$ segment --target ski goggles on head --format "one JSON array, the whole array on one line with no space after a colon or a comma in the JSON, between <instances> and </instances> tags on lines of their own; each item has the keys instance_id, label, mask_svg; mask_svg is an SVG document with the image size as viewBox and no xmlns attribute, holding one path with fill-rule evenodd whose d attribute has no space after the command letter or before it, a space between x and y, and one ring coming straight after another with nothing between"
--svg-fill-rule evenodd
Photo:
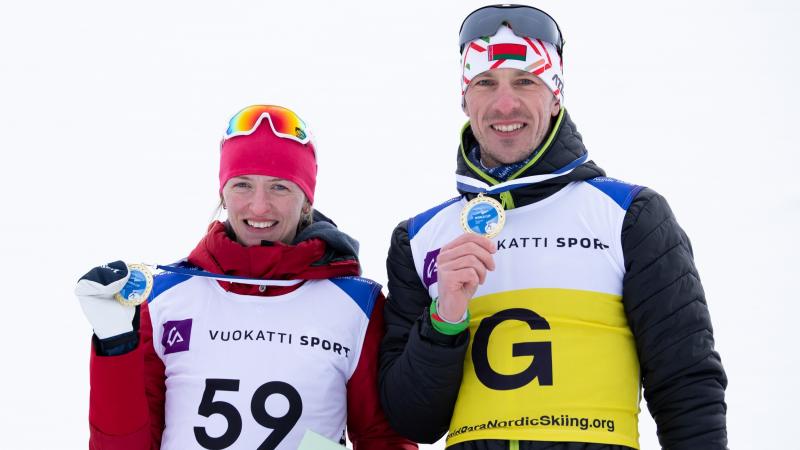
<instances>
[{"instance_id":1,"label":"ski goggles on head","mask_svg":"<svg viewBox=\"0 0 800 450\"><path fill-rule=\"evenodd\" d=\"M235 137L252 134L264 120L268 121L273 133L279 137L293 140L301 144L307 144L310 140L310 134L304 121L297 116L293 111L283 107L271 105L254 105L245 108L232 117L222 141Z\"/></svg>"},{"instance_id":2,"label":"ski goggles on head","mask_svg":"<svg viewBox=\"0 0 800 450\"><path fill-rule=\"evenodd\" d=\"M460 52L463 52L464 46L479 38L493 36L503 23L508 23L516 36L528 37L545 41L553 44L561 56L564 42L559 27L553 18L545 12L534 7L523 5L504 5L493 5L480 8L469 14L462 23L459 35Z\"/></svg>"}]
</instances>

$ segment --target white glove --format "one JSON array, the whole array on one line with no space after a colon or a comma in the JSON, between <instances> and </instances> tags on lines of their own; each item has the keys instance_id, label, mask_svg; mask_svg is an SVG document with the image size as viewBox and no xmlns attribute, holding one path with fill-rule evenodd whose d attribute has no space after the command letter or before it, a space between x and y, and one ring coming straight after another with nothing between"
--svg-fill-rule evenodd
<instances>
[{"instance_id":1,"label":"white glove","mask_svg":"<svg viewBox=\"0 0 800 450\"><path fill-rule=\"evenodd\" d=\"M126 264L120 260L111 263L93 268L78 281L75 291L84 312L99 339L105 339L133 331L132 321L137 308L123 305L114 299L114 294L122 290L130 275Z\"/></svg>"}]
</instances>

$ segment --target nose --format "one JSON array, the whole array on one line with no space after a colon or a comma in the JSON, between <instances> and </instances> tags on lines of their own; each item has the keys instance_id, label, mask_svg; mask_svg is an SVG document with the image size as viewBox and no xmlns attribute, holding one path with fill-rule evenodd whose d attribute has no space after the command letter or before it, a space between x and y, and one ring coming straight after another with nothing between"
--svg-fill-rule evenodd
<instances>
[{"instance_id":1,"label":"nose","mask_svg":"<svg viewBox=\"0 0 800 450\"><path fill-rule=\"evenodd\" d=\"M261 189L257 189L251 199L250 206L250 211L255 215L264 215L268 213L271 209L270 198L270 194L265 190Z\"/></svg>"},{"instance_id":2,"label":"nose","mask_svg":"<svg viewBox=\"0 0 800 450\"><path fill-rule=\"evenodd\" d=\"M497 114L504 116L512 115L519 107L520 103L518 95L513 90L511 87L505 84L501 84L496 91L496 96L493 108Z\"/></svg>"}]
</instances>

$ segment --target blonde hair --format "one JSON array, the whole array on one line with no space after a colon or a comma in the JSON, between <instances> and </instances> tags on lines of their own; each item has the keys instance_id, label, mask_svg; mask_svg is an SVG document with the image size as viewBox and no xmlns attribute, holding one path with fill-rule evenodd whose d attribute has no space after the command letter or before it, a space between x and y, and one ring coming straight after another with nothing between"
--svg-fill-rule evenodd
<instances>
[{"instance_id":1,"label":"blonde hair","mask_svg":"<svg viewBox=\"0 0 800 450\"><path fill-rule=\"evenodd\" d=\"M313 223L313 211L314 211L313 207L306 198L303 208L301 212L300 220L298 224L298 232L303 229L309 226Z\"/></svg>"}]
</instances>

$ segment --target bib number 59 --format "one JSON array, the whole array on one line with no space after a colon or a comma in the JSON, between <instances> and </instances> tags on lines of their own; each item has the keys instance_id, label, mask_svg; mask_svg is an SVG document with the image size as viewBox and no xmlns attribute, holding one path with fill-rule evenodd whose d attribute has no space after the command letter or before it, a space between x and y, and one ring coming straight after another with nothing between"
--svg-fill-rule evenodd
<instances>
[{"instance_id":1,"label":"bib number 59","mask_svg":"<svg viewBox=\"0 0 800 450\"><path fill-rule=\"evenodd\" d=\"M302 400L296 389L287 383L280 381L271 381L260 386L253 395L251 401L251 414L256 422L266 428L273 430L257 449L259 450L274 450L278 445L288 434L297 422L302 414ZM197 442L204 448L211 450L219 450L227 448L234 444L241 434L242 428L242 418L240 412L230 403L219 400L214 401L215 392L220 391L238 392L240 380L232 379L206 379L206 385L197 413L206 418L218 413L223 416L227 422L227 427L224 433L216 437L210 436L204 427L196 426L194 432ZM266 400L273 395L281 395L288 401L289 407L285 415L278 417L271 416L266 410Z\"/></svg>"}]
</instances>

